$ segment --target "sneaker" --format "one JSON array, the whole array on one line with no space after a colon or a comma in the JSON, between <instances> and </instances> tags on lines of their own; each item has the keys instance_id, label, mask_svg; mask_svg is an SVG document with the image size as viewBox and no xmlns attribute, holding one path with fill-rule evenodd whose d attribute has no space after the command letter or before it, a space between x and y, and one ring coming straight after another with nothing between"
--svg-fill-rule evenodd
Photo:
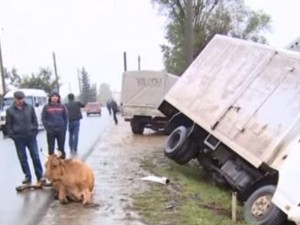
<instances>
[{"instance_id":1,"label":"sneaker","mask_svg":"<svg viewBox=\"0 0 300 225\"><path fill-rule=\"evenodd\" d=\"M31 184L31 180L29 178L25 178L22 182L22 184L23 184L27 185L28 183L28 185Z\"/></svg>"},{"instance_id":2,"label":"sneaker","mask_svg":"<svg viewBox=\"0 0 300 225\"><path fill-rule=\"evenodd\" d=\"M43 177L38 180L38 181L42 183L43 184L47 183L47 179Z\"/></svg>"},{"instance_id":3,"label":"sneaker","mask_svg":"<svg viewBox=\"0 0 300 225\"><path fill-rule=\"evenodd\" d=\"M47 182L46 178L43 177L41 178L37 181L36 186L41 187L47 183Z\"/></svg>"}]
</instances>

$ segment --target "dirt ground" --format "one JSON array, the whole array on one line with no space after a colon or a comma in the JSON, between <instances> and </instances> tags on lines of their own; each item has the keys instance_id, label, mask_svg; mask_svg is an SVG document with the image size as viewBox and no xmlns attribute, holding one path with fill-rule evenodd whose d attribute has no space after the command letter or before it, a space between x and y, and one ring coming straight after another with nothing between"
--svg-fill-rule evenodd
<instances>
[{"instance_id":1,"label":"dirt ground","mask_svg":"<svg viewBox=\"0 0 300 225\"><path fill-rule=\"evenodd\" d=\"M152 175L142 169L141 161L155 150L163 146L166 136L155 134L150 131L145 131L145 135L132 135L129 123L125 122L121 117L118 125L110 124L96 145L94 150L86 161L94 169L96 183L93 195L93 204L87 208L78 203L70 203L66 205L61 205L57 200L53 202L39 225L72 225L83 224L87 225L91 224L106 225L143 225L132 205L131 195L145 191L149 186L149 182L140 180L144 176Z\"/></svg>"}]
</instances>

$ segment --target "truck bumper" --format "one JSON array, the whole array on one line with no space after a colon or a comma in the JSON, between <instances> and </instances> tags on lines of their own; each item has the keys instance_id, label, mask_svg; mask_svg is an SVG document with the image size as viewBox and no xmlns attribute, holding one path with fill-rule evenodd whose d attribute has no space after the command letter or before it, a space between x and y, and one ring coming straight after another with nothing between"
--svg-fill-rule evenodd
<instances>
[{"instance_id":1,"label":"truck bumper","mask_svg":"<svg viewBox=\"0 0 300 225\"><path fill-rule=\"evenodd\" d=\"M273 197L272 202L282 210L287 216L288 220L292 221L298 225L300 225L300 207L292 202L284 196L286 196L286 195L278 190L277 189Z\"/></svg>"}]
</instances>

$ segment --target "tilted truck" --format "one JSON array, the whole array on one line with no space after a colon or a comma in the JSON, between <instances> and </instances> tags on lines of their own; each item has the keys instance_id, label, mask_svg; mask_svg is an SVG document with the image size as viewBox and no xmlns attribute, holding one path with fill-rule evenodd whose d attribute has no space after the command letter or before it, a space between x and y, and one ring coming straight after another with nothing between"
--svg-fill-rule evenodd
<instances>
[{"instance_id":1,"label":"tilted truck","mask_svg":"<svg viewBox=\"0 0 300 225\"><path fill-rule=\"evenodd\" d=\"M159 109L174 123L178 126L168 137L164 149L165 155L179 164L186 164L193 158L197 159L203 169L207 171L217 183L229 186L238 193L238 197L244 204L244 218L249 224L264 225L282 225L287 218L300 225L300 77L300 54L292 51L275 49L264 45L219 35L216 35L182 75L166 95Z\"/></svg>"},{"instance_id":2,"label":"tilted truck","mask_svg":"<svg viewBox=\"0 0 300 225\"><path fill-rule=\"evenodd\" d=\"M168 122L166 117L157 109L158 106L162 101L166 93L173 85L179 77L168 73L164 71L144 71L127 71L123 73L121 98L122 108L121 112L125 120L130 122L131 127L133 134L143 134L145 128L149 128L156 131L163 131L168 133L172 128L168 126Z\"/></svg>"}]
</instances>

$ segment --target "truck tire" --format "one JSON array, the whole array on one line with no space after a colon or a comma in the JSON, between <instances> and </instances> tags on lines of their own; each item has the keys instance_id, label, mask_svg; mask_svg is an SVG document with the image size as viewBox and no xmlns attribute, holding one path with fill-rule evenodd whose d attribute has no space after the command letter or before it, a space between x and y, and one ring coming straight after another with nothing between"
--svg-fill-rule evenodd
<instances>
[{"instance_id":1,"label":"truck tire","mask_svg":"<svg viewBox=\"0 0 300 225\"><path fill-rule=\"evenodd\" d=\"M179 158L180 152L183 146L186 141L187 137L187 128L183 126L179 126L181 127L177 127L167 138L164 150L164 154L171 159L175 159Z\"/></svg>"},{"instance_id":2,"label":"truck tire","mask_svg":"<svg viewBox=\"0 0 300 225\"><path fill-rule=\"evenodd\" d=\"M254 225L283 225L286 220L286 215L276 206L271 202L272 197L276 189L275 185L267 185L258 189L249 197L245 203L244 208L244 218L247 223Z\"/></svg>"},{"instance_id":3,"label":"truck tire","mask_svg":"<svg viewBox=\"0 0 300 225\"><path fill-rule=\"evenodd\" d=\"M132 133L135 134L141 134L139 135L143 134L144 130L144 124L140 121L136 119L132 119L131 121L131 125Z\"/></svg>"},{"instance_id":4,"label":"truck tire","mask_svg":"<svg viewBox=\"0 0 300 225\"><path fill-rule=\"evenodd\" d=\"M198 152L198 150L196 146L192 141L186 140L185 142L179 151L174 160L177 163L181 165L187 164L188 162L197 156Z\"/></svg>"}]
</instances>

